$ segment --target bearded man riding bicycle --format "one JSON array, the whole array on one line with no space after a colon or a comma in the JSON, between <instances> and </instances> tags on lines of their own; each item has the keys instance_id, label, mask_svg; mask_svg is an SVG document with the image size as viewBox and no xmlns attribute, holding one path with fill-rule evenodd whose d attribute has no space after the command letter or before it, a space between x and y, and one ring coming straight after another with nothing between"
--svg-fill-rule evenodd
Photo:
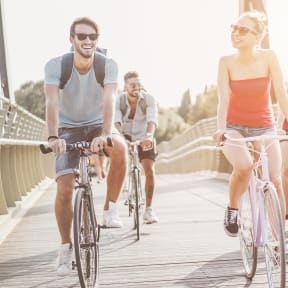
<instances>
[{"instance_id":1,"label":"bearded man riding bicycle","mask_svg":"<svg viewBox=\"0 0 288 288\"><path fill-rule=\"evenodd\" d=\"M157 154L155 141L153 136L158 124L158 113L157 104L154 97L144 91L140 81L139 74L135 71L129 71L124 75L125 92L118 97L116 102L115 125L118 130L123 134L128 141L132 141L141 140L138 151L139 159L143 168L146 179L145 183L146 205L144 216L144 222L150 224L158 222L158 218L152 210L152 203L155 186L155 161Z\"/></svg>"}]
</instances>

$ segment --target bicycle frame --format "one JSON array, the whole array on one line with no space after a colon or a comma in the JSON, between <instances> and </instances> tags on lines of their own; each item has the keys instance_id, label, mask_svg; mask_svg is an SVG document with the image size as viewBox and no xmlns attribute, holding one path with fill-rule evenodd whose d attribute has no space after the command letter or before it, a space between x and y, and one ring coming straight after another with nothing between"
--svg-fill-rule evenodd
<instances>
[{"instance_id":1,"label":"bicycle frame","mask_svg":"<svg viewBox=\"0 0 288 288\"><path fill-rule=\"evenodd\" d=\"M91 202L91 209L93 209L93 213L95 216L93 198L91 186L90 182L90 178L88 173L89 157L88 159L89 153L89 152L84 149L80 150L79 171L79 175L77 172L73 174L75 174L75 178L78 185L74 187L76 191L77 188L84 188L85 192L83 200L84 202L89 201ZM85 226L84 224L84 234L87 238L90 231L89 230L89 217L87 209L84 209L83 214ZM98 233L97 237L98 239L96 240L99 240L99 230L98 228ZM97 226L97 222L95 218L95 220ZM86 205L83 206L86 207Z\"/></svg>"},{"instance_id":2,"label":"bicycle frame","mask_svg":"<svg viewBox=\"0 0 288 288\"><path fill-rule=\"evenodd\" d=\"M239 230L238 234L240 241L240 248L244 267L247 279L252 279L256 273L257 265L257 248L263 247L264 251L268 284L270 288L279 287L284 288L286 280L285 245L285 239L283 223L283 216L281 212L281 207L275 186L270 180L269 175L268 159L267 152L270 146L277 140L288 140L288 136L278 135L264 135L252 137L240 138L232 138L228 135L224 133L224 138L230 140L229 145L243 148L243 145L236 144L236 142L248 143L249 142L256 142L260 144L260 152L254 148L247 147L252 157L257 155L257 159L253 158L254 162L249 181L249 188L247 193L244 193L240 199L239 216L238 220ZM273 140L269 143L265 143L264 140ZM278 282L274 287L274 281Z\"/></svg>"},{"instance_id":3,"label":"bicycle frame","mask_svg":"<svg viewBox=\"0 0 288 288\"><path fill-rule=\"evenodd\" d=\"M261 144L261 149L259 153L259 159L254 165L252 173L250 177L249 186L250 187L249 191L251 204L252 208L252 215L254 231L254 243L255 247L263 247L266 241L266 233L264 228L266 225L264 214L264 191L265 187L270 181L268 169L268 162L267 153L262 143ZM262 172L261 179L257 176L259 167L261 167ZM259 185L258 193L259 198L258 207L257 206L257 185Z\"/></svg>"},{"instance_id":4,"label":"bicycle frame","mask_svg":"<svg viewBox=\"0 0 288 288\"><path fill-rule=\"evenodd\" d=\"M138 146L140 143L140 141L130 142L131 148L131 150L129 150L129 154L130 158L129 162L130 164L130 170L129 172L134 170L135 169L139 171L141 170L139 163L138 152Z\"/></svg>"},{"instance_id":5,"label":"bicycle frame","mask_svg":"<svg viewBox=\"0 0 288 288\"><path fill-rule=\"evenodd\" d=\"M88 173L88 169L90 150L89 152L90 144L91 143L84 141L66 145L67 151L79 150L80 156L78 169L73 170L75 177L75 185L74 187L75 191L73 221L73 231L74 237L75 261L72 262L72 268L77 267L80 285L83 288L88 288L93 287L97 284L99 275L99 253L98 249L99 231L99 227L97 223L94 207L92 191L90 183L91 179ZM40 145L41 152L45 154L52 152L52 149L48 146Z\"/></svg>"},{"instance_id":6,"label":"bicycle frame","mask_svg":"<svg viewBox=\"0 0 288 288\"><path fill-rule=\"evenodd\" d=\"M139 163L140 163L138 155L138 147L141 141L135 141L130 143L129 152L129 170L128 195L128 199L129 217L133 213L134 215L134 227L137 231L137 239L140 240L140 210L143 204L142 188L141 184L140 173L141 169Z\"/></svg>"},{"instance_id":7,"label":"bicycle frame","mask_svg":"<svg viewBox=\"0 0 288 288\"><path fill-rule=\"evenodd\" d=\"M224 138L236 142L253 142L257 141L260 142L260 151L258 151L253 148L248 148L251 153L256 153L259 157L257 161L253 163L253 169L250 177L249 184L249 195L251 203L252 209L252 215L254 231L254 243L255 247L262 247L265 245L267 237L265 229L266 225L264 214L264 195L265 187L269 184L273 185L270 180L268 165L268 160L267 151L272 143L265 148L264 141L266 139L284 140L288 140L288 137L285 135L264 135L252 137L240 138L231 138L228 134L224 134ZM261 166L261 176L259 176L258 170ZM236 144L229 143L228 145L232 145L240 147ZM257 192L259 201L257 202ZM257 190L257 186L259 187Z\"/></svg>"}]
</instances>

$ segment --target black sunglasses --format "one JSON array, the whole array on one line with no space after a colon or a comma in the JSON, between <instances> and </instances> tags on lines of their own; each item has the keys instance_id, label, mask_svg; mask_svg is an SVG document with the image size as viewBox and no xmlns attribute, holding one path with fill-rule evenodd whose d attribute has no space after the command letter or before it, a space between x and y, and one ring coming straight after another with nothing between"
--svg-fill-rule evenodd
<instances>
[{"instance_id":1,"label":"black sunglasses","mask_svg":"<svg viewBox=\"0 0 288 288\"><path fill-rule=\"evenodd\" d=\"M255 35L259 34L257 32L250 29L246 27L242 26L240 26L232 24L230 28L231 28L231 32L232 34L238 32L238 33L240 36L244 36L250 32L251 33Z\"/></svg>"},{"instance_id":2,"label":"black sunglasses","mask_svg":"<svg viewBox=\"0 0 288 288\"><path fill-rule=\"evenodd\" d=\"M76 37L77 35L78 40L83 41L88 37L91 41L93 41L97 40L97 39L99 35L99 34L94 33L92 34L79 33L75 33Z\"/></svg>"}]
</instances>

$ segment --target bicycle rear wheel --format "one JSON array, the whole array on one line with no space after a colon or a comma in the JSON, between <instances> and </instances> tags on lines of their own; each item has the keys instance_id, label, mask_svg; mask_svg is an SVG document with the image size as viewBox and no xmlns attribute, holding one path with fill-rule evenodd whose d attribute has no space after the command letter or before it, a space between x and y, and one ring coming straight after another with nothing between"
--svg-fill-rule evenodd
<instances>
[{"instance_id":1,"label":"bicycle rear wheel","mask_svg":"<svg viewBox=\"0 0 288 288\"><path fill-rule=\"evenodd\" d=\"M143 191L141 177L141 173L139 169L138 169L137 173L138 177L138 201L139 213L139 217L144 216L144 210L145 200L143 196Z\"/></svg>"},{"instance_id":2,"label":"bicycle rear wheel","mask_svg":"<svg viewBox=\"0 0 288 288\"><path fill-rule=\"evenodd\" d=\"M74 221L73 225L74 233L74 239L75 255L77 268L80 284L82 288L89 288L96 287L98 281L99 269L99 251L97 239L97 224L93 205L93 201L90 194L83 188L79 188L76 192L76 195L74 207Z\"/></svg>"},{"instance_id":3,"label":"bicycle rear wheel","mask_svg":"<svg viewBox=\"0 0 288 288\"><path fill-rule=\"evenodd\" d=\"M267 275L269 287L285 287L286 270L285 257L285 240L281 210L277 193L275 187L271 184L267 184L264 189L265 224L266 239L264 247L266 267L267 269Z\"/></svg>"},{"instance_id":4,"label":"bicycle rear wheel","mask_svg":"<svg viewBox=\"0 0 288 288\"><path fill-rule=\"evenodd\" d=\"M240 242L240 247L242 258L243 264L245 271L247 279L251 279L255 276L257 265L257 255L258 251L254 244L254 238L253 219L253 215L251 201L249 192L246 192L242 197L239 212L239 230L238 235Z\"/></svg>"}]
</instances>

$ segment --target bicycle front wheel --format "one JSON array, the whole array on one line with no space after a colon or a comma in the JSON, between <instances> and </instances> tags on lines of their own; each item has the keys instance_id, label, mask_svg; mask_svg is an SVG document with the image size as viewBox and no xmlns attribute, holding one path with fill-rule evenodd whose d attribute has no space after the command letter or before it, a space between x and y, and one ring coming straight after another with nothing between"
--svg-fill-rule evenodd
<instances>
[{"instance_id":1,"label":"bicycle front wheel","mask_svg":"<svg viewBox=\"0 0 288 288\"><path fill-rule=\"evenodd\" d=\"M268 184L264 189L265 224L266 239L264 247L266 267L267 269L267 275L269 287L285 287L286 270L285 257L285 240L282 217L281 210L277 193L275 188L272 184Z\"/></svg>"},{"instance_id":2,"label":"bicycle front wheel","mask_svg":"<svg viewBox=\"0 0 288 288\"><path fill-rule=\"evenodd\" d=\"M254 236L253 221L253 215L251 202L250 193L246 191L242 197L239 212L239 230L238 235L240 242L240 248L244 267L247 279L251 279L255 276L257 265L257 253L258 251L254 244L254 240L255 234Z\"/></svg>"},{"instance_id":3,"label":"bicycle front wheel","mask_svg":"<svg viewBox=\"0 0 288 288\"><path fill-rule=\"evenodd\" d=\"M90 194L83 188L79 188L76 192L76 195L74 207L74 221L73 225L74 233L74 239L75 255L77 268L80 284L82 288L92 288L96 287L98 281L99 267L99 251L97 239L97 226L95 214L93 205L93 201Z\"/></svg>"},{"instance_id":4,"label":"bicycle front wheel","mask_svg":"<svg viewBox=\"0 0 288 288\"><path fill-rule=\"evenodd\" d=\"M139 180L137 170L134 170L132 173L132 184L134 195L135 204L134 215L134 227L136 228L137 240L141 239L140 238L140 222L139 203Z\"/></svg>"}]
</instances>

